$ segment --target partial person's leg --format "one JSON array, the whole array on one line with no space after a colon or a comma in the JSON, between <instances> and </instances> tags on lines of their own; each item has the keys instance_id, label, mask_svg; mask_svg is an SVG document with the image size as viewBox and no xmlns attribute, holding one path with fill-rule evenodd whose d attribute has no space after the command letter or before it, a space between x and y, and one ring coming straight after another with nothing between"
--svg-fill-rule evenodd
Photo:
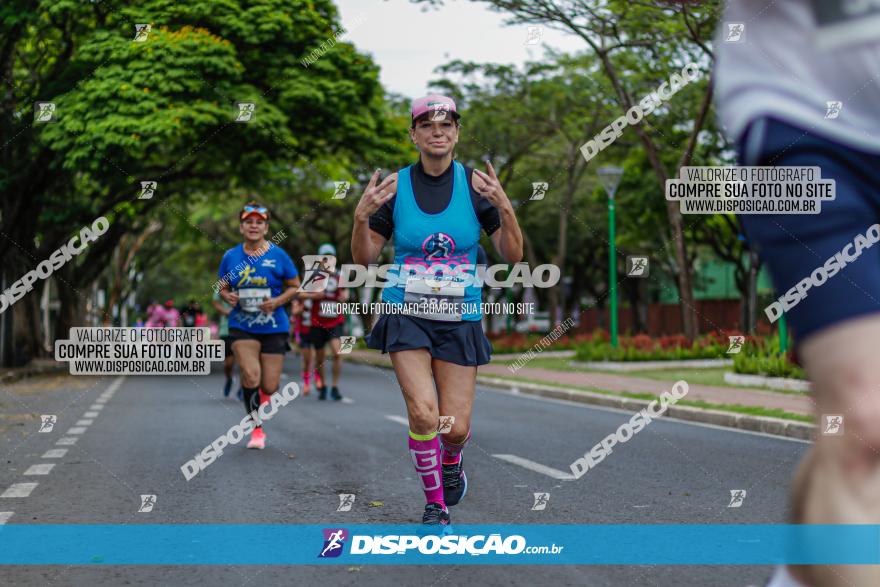
<instances>
[{"instance_id":1,"label":"partial person's leg","mask_svg":"<svg viewBox=\"0 0 880 587\"><path fill-rule=\"evenodd\" d=\"M249 339L235 341L232 346L236 359L239 365L244 404L247 412L251 412L259 407L258 396L258 390L262 375L260 361L260 350L261 346L260 341Z\"/></svg>"},{"instance_id":2,"label":"partial person's leg","mask_svg":"<svg viewBox=\"0 0 880 587\"><path fill-rule=\"evenodd\" d=\"M330 340L330 345L333 353L332 360L332 384L331 395L334 400L341 400L342 398L338 388L342 364L342 355L340 354L341 344L341 339L337 337Z\"/></svg>"},{"instance_id":3,"label":"partial person's leg","mask_svg":"<svg viewBox=\"0 0 880 587\"><path fill-rule=\"evenodd\" d=\"M439 417L451 416L455 418L450 431L442 436L442 459L444 464L458 463L461 451L470 437L471 415L475 390L476 374L477 368L473 366L464 366L440 360L432 360L432 367L437 387L439 402Z\"/></svg>"},{"instance_id":4,"label":"partial person's leg","mask_svg":"<svg viewBox=\"0 0 880 587\"><path fill-rule=\"evenodd\" d=\"M806 524L880 524L880 425L880 363L877 359L877 350L880 346L880 314L846 322L810 337L800 346L800 355L812 383L819 417L819 436L795 479L793 513L796 522ZM837 566L793 567L792 574L806 585L828 587L880 585L880 566ZM824 434L827 415L842 415L842 435Z\"/></svg>"},{"instance_id":5,"label":"partial person's leg","mask_svg":"<svg viewBox=\"0 0 880 587\"><path fill-rule=\"evenodd\" d=\"M339 352L341 348L341 341L339 337L331 339L330 344L333 353L332 376L332 384L335 388L339 382L341 372L342 360L342 356Z\"/></svg>"},{"instance_id":6,"label":"partial person's leg","mask_svg":"<svg viewBox=\"0 0 880 587\"><path fill-rule=\"evenodd\" d=\"M280 377L283 366L284 355L279 353L261 353L260 360L262 368L261 389L263 393L267 398L278 390L280 382Z\"/></svg>"},{"instance_id":7,"label":"partial person's leg","mask_svg":"<svg viewBox=\"0 0 880 587\"><path fill-rule=\"evenodd\" d=\"M438 406L431 368L431 356L427 349L415 349L389 353L406 404L409 426L409 435L408 444L413 464L420 479L427 503L436 503L445 508L441 471L439 438L437 434L438 414Z\"/></svg>"},{"instance_id":8,"label":"partial person's leg","mask_svg":"<svg viewBox=\"0 0 880 587\"><path fill-rule=\"evenodd\" d=\"M445 417L453 417L451 429L442 436L441 464L444 489L444 498L447 505L452 506L457 505L466 494L468 486L467 477L464 470L461 453L470 438L471 416L475 388L476 366L462 366L457 364L435 359L432 364L438 391L440 421Z\"/></svg>"},{"instance_id":9,"label":"partial person's leg","mask_svg":"<svg viewBox=\"0 0 880 587\"><path fill-rule=\"evenodd\" d=\"M302 364L303 390L304 395L308 395L310 388L310 380L314 362L313 358L314 356L313 349L309 346L302 346L301 349Z\"/></svg>"},{"instance_id":10,"label":"partial person's leg","mask_svg":"<svg viewBox=\"0 0 880 587\"><path fill-rule=\"evenodd\" d=\"M324 377L324 366L326 355L325 345L318 347L316 345L314 353L316 369L315 367L315 378L319 393L319 399L323 400L326 399L327 388L326 387L326 380Z\"/></svg>"}]
</instances>

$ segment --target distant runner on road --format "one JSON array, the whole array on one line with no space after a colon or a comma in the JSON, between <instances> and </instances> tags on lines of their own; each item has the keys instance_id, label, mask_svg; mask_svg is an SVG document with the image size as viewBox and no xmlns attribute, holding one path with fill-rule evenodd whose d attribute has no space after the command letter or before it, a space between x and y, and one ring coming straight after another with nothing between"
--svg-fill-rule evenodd
<instances>
[{"instance_id":1,"label":"distant runner on road","mask_svg":"<svg viewBox=\"0 0 880 587\"><path fill-rule=\"evenodd\" d=\"M289 349L288 342L289 320L285 307L295 295L300 283L297 270L287 253L265 239L269 226L268 208L251 201L239 213L239 229L245 241L224 253L218 272L221 282L220 296L233 307L229 317L229 333L232 349L239 366L245 407L248 413L254 412L278 390L284 354ZM267 437L259 424L251 434L248 448L263 449Z\"/></svg>"}]
</instances>

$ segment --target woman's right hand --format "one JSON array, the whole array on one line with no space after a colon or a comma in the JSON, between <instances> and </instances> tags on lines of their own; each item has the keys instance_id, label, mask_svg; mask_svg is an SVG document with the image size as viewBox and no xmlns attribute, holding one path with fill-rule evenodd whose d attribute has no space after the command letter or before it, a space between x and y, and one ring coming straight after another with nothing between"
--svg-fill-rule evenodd
<instances>
[{"instance_id":1,"label":"woman's right hand","mask_svg":"<svg viewBox=\"0 0 880 587\"><path fill-rule=\"evenodd\" d=\"M224 289L219 292L220 297L224 299L226 302L232 306L237 306L239 299L239 294L227 289Z\"/></svg>"},{"instance_id":2,"label":"woman's right hand","mask_svg":"<svg viewBox=\"0 0 880 587\"><path fill-rule=\"evenodd\" d=\"M380 183L378 183L379 173L377 169L372 176L357 206L355 213L356 219L360 221L368 221L371 215L378 211L381 206L395 195L397 190L397 179L398 175L396 172L389 175Z\"/></svg>"}]
</instances>

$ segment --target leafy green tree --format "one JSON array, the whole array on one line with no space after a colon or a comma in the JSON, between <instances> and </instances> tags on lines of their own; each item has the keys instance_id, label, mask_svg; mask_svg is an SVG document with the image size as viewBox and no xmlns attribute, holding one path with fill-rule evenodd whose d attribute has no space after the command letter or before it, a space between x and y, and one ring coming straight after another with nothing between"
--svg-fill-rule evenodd
<instances>
[{"instance_id":1,"label":"leafy green tree","mask_svg":"<svg viewBox=\"0 0 880 587\"><path fill-rule=\"evenodd\" d=\"M335 5L329 0L192 1L142 0L116 7L72 0L12 0L0 6L0 69L4 90L0 102L0 189L3 195L0 250L7 285L27 272L79 229L103 214L110 220L110 230L79 257L56 272L61 306L56 331L63 332L80 320L78 299L102 274L124 234L143 234L160 208L183 202L194 193L226 195L240 204L243 194L296 195L289 187L304 173L323 177L325 182L340 178L327 174L364 166L365 162L392 160L402 152L398 117L390 116L375 64L343 40ZM40 351L32 328L16 328L20 361ZM54 122L35 124L33 110L35 101L55 103ZM27 323L44 284L38 283L19 310L10 314ZM139 199L140 181L158 182L152 199ZM252 121L237 123L243 102L255 105ZM151 24L149 34L136 42L136 25ZM322 54L306 64L302 60L317 50ZM12 334L12 320L4 319L7 336ZM161 231L149 238L167 238Z\"/></svg>"}]
</instances>

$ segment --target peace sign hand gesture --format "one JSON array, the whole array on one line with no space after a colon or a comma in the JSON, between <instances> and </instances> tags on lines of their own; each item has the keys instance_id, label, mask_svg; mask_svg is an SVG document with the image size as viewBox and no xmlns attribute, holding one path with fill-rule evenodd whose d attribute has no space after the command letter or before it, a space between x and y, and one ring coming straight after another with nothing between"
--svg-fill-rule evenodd
<instances>
[{"instance_id":1,"label":"peace sign hand gesture","mask_svg":"<svg viewBox=\"0 0 880 587\"><path fill-rule=\"evenodd\" d=\"M397 173L393 173L389 175L380 183L378 183L379 173L378 168L372 176L357 206L355 213L356 219L361 221L365 221L380 208L383 204L389 200L396 194L397 188Z\"/></svg>"},{"instance_id":2,"label":"peace sign hand gesture","mask_svg":"<svg viewBox=\"0 0 880 587\"><path fill-rule=\"evenodd\" d=\"M491 163L487 161L488 174L474 168L475 179L474 184L475 190L483 197L487 199L494 207L501 209L511 204L503 188Z\"/></svg>"}]
</instances>

